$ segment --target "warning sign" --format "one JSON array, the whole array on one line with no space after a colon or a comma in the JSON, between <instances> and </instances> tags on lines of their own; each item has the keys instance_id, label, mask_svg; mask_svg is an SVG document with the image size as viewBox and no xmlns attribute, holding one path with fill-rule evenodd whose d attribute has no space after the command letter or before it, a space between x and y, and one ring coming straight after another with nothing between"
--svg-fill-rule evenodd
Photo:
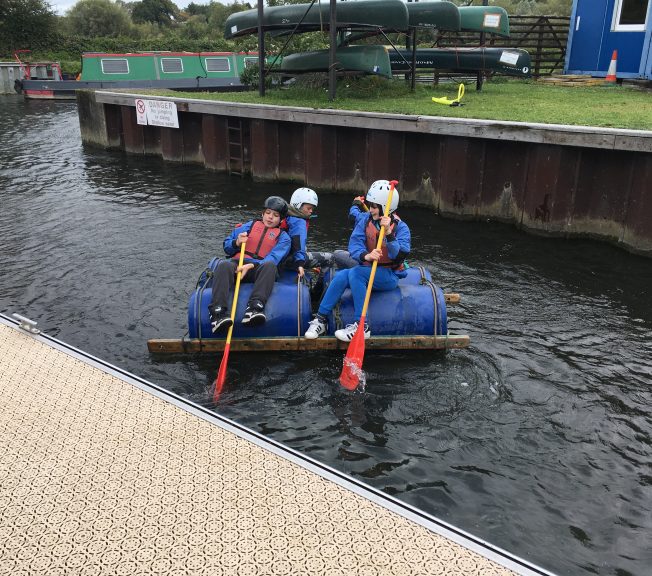
<instances>
[{"instance_id":1,"label":"warning sign","mask_svg":"<svg viewBox=\"0 0 652 576\"><path fill-rule=\"evenodd\" d=\"M159 126L173 128L179 128L176 102L136 99L135 101L137 116L137 124Z\"/></svg>"}]
</instances>

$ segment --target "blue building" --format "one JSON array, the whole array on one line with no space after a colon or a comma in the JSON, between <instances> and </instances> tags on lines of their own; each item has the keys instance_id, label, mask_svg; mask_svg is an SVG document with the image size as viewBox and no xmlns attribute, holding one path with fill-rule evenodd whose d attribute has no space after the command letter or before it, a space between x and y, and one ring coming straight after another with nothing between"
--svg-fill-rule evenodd
<instances>
[{"instance_id":1,"label":"blue building","mask_svg":"<svg viewBox=\"0 0 652 576\"><path fill-rule=\"evenodd\" d=\"M565 67L565 74L589 74L597 77L606 76L614 49L618 51L617 66L617 78L636 78L652 80L652 0L573 0L571 23Z\"/></svg>"}]
</instances>

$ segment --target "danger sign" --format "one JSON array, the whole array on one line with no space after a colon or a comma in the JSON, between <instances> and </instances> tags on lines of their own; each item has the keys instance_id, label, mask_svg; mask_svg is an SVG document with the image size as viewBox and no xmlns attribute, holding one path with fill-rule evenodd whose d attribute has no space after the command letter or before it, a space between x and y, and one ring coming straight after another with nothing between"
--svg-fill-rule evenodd
<instances>
[{"instance_id":1,"label":"danger sign","mask_svg":"<svg viewBox=\"0 0 652 576\"><path fill-rule=\"evenodd\" d=\"M137 99L136 98L135 103L137 115L137 123L143 125L150 125L174 128L179 128L177 109L176 102Z\"/></svg>"}]
</instances>

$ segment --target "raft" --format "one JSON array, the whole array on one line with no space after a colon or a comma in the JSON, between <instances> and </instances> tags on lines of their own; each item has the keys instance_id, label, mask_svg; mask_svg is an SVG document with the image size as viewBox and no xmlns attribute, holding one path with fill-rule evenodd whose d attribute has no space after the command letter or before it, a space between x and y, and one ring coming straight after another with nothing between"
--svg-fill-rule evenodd
<instances>
[{"instance_id":1,"label":"raft","mask_svg":"<svg viewBox=\"0 0 652 576\"><path fill-rule=\"evenodd\" d=\"M252 283L241 283L230 350L251 351L305 350L347 349L348 344L337 340L333 335L336 330L354 321L353 301L350 290L345 291L340 302L330 315L328 333L314 340L308 340L303 337L323 292L328 286L332 277L331 270L326 270L323 276L323 289L316 290L306 278L300 279L295 271L284 270L280 274L265 308L267 320L262 326L248 327L240 323L253 287ZM433 349L462 348L468 346L469 338L465 335L454 336L448 333L447 304L459 302L459 294L445 294L432 280L431 273L421 266L407 269L407 277L400 280L397 288L390 291L372 292L367 319L372 335L365 346L370 349ZM188 301L188 338L148 340L148 347L152 353L216 352L224 349L225 334L215 335L211 331L208 307L211 301L214 273L221 259L213 258L201 275Z\"/></svg>"}]
</instances>

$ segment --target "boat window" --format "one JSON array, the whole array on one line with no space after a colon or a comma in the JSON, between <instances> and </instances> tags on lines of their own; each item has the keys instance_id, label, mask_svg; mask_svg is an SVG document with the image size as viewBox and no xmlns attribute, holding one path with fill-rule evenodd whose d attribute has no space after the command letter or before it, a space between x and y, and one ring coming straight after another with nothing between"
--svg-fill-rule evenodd
<instances>
[{"instance_id":1,"label":"boat window","mask_svg":"<svg viewBox=\"0 0 652 576\"><path fill-rule=\"evenodd\" d=\"M230 72L230 63L227 57L213 57L211 58L205 58L206 70L208 72Z\"/></svg>"},{"instance_id":2,"label":"boat window","mask_svg":"<svg viewBox=\"0 0 652 576\"><path fill-rule=\"evenodd\" d=\"M183 73L183 64L181 58L161 58L161 68L164 73Z\"/></svg>"},{"instance_id":3,"label":"boat window","mask_svg":"<svg viewBox=\"0 0 652 576\"><path fill-rule=\"evenodd\" d=\"M245 68L251 66L256 65L257 67L258 63L258 58L256 57L245 57L244 60L244 64Z\"/></svg>"},{"instance_id":4,"label":"boat window","mask_svg":"<svg viewBox=\"0 0 652 576\"><path fill-rule=\"evenodd\" d=\"M103 74L129 74L129 65L127 59L101 59L101 66Z\"/></svg>"},{"instance_id":5,"label":"boat window","mask_svg":"<svg viewBox=\"0 0 652 576\"><path fill-rule=\"evenodd\" d=\"M614 12L614 20L612 28L615 31L646 31L647 16L650 0L616 0Z\"/></svg>"}]
</instances>

